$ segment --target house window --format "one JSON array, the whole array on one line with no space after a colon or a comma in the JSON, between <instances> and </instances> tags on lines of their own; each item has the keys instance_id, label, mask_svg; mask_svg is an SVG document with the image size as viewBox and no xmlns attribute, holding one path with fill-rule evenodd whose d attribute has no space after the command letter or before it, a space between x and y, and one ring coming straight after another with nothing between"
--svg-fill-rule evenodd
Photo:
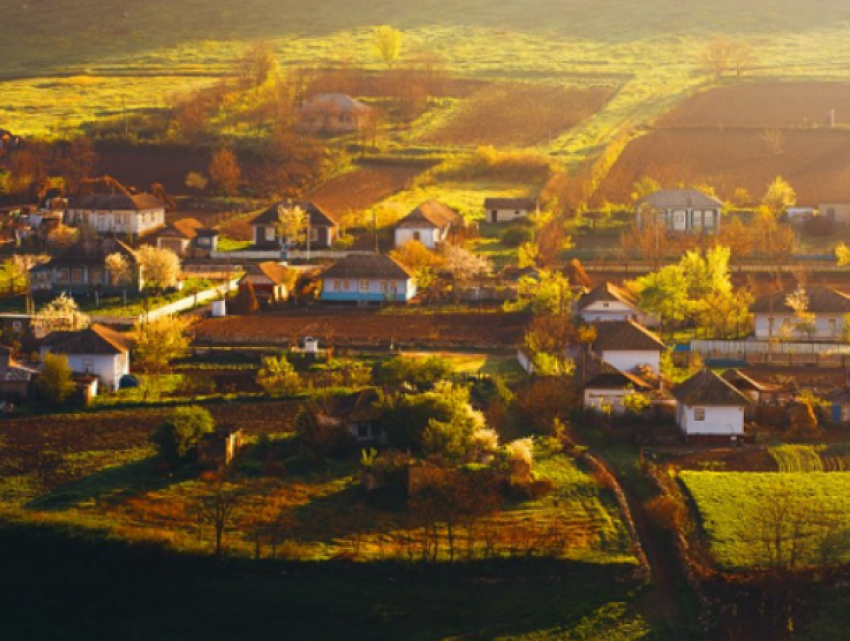
<instances>
[{"instance_id":1,"label":"house window","mask_svg":"<svg viewBox=\"0 0 850 641\"><path fill-rule=\"evenodd\" d=\"M769 317L768 320L768 335L772 335L774 331L775 320L773 317Z\"/></svg>"},{"instance_id":2,"label":"house window","mask_svg":"<svg viewBox=\"0 0 850 641\"><path fill-rule=\"evenodd\" d=\"M703 214L702 210L694 210L692 215L693 223L693 229L702 229L703 225Z\"/></svg>"},{"instance_id":3,"label":"house window","mask_svg":"<svg viewBox=\"0 0 850 641\"><path fill-rule=\"evenodd\" d=\"M694 408L694 420L697 421L705 421L705 408Z\"/></svg>"},{"instance_id":4,"label":"house window","mask_svg":"<svg viewBox=\"0 0 850 641\"><path fill-rule=\"evenodd\" d=\"M388 292L389 288L389 284L388 281L381 281L380 286L381 288L381 292L384 293Z\"/></svg>"},{"instance_id":5,"label":"house window","mask_svg":"<svg viewBox=\"0 0 850 641\"><path fill-rule=\"evenodd\" d=\"M265 240L268 241L274 241L276 237L274 227L268 226L269 227L265 227Z\"/></svg>"},{"instance_id":6,"label":"house window","mask_svg":"<svg viewBox=\"0 0 850 641\"><path fill-rule=\"evenodd\" d=\"M367 279L362 279L359 283L359 291L362 292L369 292L370 288L370 281Z\"/></svg>"},{"instance_id":7,"label":"house window","mask_svg":"<svg viewBox=\"0 0 850 641\"><path fill-rule=\"evenodd\" d=\"M60 268L57 272L57 282L69 282L69 268Z\"/></svg>"},{"instance_id":8,"label":"house window","mask_svg":"<svg viewBox=\"0 0 850 641\"><path fill-rule=\"evenodd\" d=\"M419 231L415 231L412 233L412 237L414 241L420 241L421 243L421 234Z\"/></svg>"},{"instance_id":9,"label":"house window","mask_svg":"<svg viewBox=\"0 0 850 641\"><path fill-rule=\"evenodd\" d=\"M87 359L83 361L84 372L89 374L93 372L93 368L94 364L92 359Z\"/></svg>"},{"instance_id":10,"label":"house window","mask_svg":"<svg viewBox=\"0 0 850 641\"><path fill-rule=\"evenodd\" d=\"M89 281L94 284L99 284L103 282L103 270L99 268L93 268L90 272L90 276Z\"/></svg>"},{"instance_id":11,"label":"house window","mask_svg":"<svg viewBox=\"0 0 850 641\"><path fill-rule=\"evenodd\" d=\"M22 331L22 325L21 321L13 321L12 324L12 328L13 332L18 333Z\"/></svg>"},{"instance_id":12,"label":"house window","mask_svg":"<svg viewBox=\"0 0 850 641\"><path fill-rule=\"evenodd\" d=\"M398 284L396 281L392 281L389 283L390 287L390 291L393 293L397 293L398 291Z\"/></svg>"},{"instance_id":13,"label":"house window","mask_svg":"<svg viewBox=\"0 0 850 641\"><path fill-rule=\"evenodd\" d=\"M73 268L71 274L71 278L73 283L83 283L83 270L80 268Z\"/></svg>"},{"instance_id":14,"label":"house window","mask_svg":"<svg viewBox=\"0 0 850 641\"><path fill-rule=\"evenodd\" d=\"M608 307L609 309L609 303L607 302L603 302L603 308L607 309Z\"/></svg>"},{"instance_id":15,"label":"house window","mask_svg":"<svg viewBox=\"0 0 850 641\"><path fill-rule=\"evenodd\" d=\"M708 210L704 212L704 218L703 223L705 228L712 228L715 226L714 217L714 211Z\"/></svg>"},{"instance_id":16,"label":"house window","mask_svg":"<svg viewBox=\"0 0 850 641\"><path fill-rule=\"evenodd\" d=\"M827 208L826 212L827 218L833 221L835 220L836 216L836 212L834 208Z\"/></svg>"},{"instance_id":17,"label":"house window","mask_svg":"<svg viewBox=\"0 0 850 641\"><path fill-rule=\"evenodd\" d=\"M829 330L831 334L836 335L838 332L838 328L837 319L829 319Z\"/></svg>"},{"instance_id":18,"label":"house window","mask_svg":"<svg viewBox=\"0 0 850 641\"><path fill-rule=\"evenodd\" d=\"M373 426L371 422L366 423L361 423L357 425L357 438L363 440L373 438Z\"/></svg>"},{"instance_id":19,"label":"house window","mask_svg":"<svg viewBox=\"0 0 850 641\"><path fill-rule=\"evenodd\" d=\"M683 210L677 210L673 212L673 229L677 231L683 231L687 229L687 212Z\"/></svg>"},{"instance_id":20,"label":"house window","mask_svg":"<svg viewBox=\"0 0 850 641\"><path fill-rule=\"evenodd\" d=\"M350 281L346 280L344 280L342 284L343 288L343 291L349 291L350 289Z\"/></svg>"},{"instance_id":21,"label":"house window","mask_svg":"<svg viewBox=\"0 0 850 641\"><path fill-rule=\"evenodd\" d=\"M311 227L309 233L311 242L317 242L319 239L318 233L319 229L315 227Z\"/></svg>"}]
</instances>

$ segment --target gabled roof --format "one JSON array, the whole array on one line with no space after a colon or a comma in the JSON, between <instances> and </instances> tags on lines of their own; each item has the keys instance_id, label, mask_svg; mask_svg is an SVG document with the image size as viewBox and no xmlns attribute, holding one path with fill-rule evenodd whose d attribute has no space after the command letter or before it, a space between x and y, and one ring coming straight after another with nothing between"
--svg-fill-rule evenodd
<instances>
[{"instance_id":1,"label":"gabled roof","mask_svg":"<svg viewBox=\"0 0 850 641\"><path fill-rule=\"evenodd\" d=\"M606 281L592 289L581 297L578 302L578 309L581 310L597 302L619 302L633 309L638 310L637 300L631 293L624 289L617 286L610 282Z\"/></svg>"},{"instance_id":2,"label":"gabled roof","mask_svg":"<svg viewBox=\"0 0 850 641\"><path fill-rule=\"evenodd\" d=\"M666 345L657 335L641 325L631 320L621 321L592 323L597 333L593 345L593 349L598 352L624 350L647 351L666 351Z\"/></svg>"},{"instance_id":3,"label":"gabled roof","mask_svg":"<svg viewBox=\"0 0 850 641\"><path fill-rule=\"evenodd\" d=\"M322 274L322 278L327 279L333 278L338 279L367 279L371 278L388 279L401 279L406 280L412 277L412 273L408 268L389 256L376 254L350 255L335 263Z\"/></svg>"},{"instance_id":4,"label":"gabled roof","mask_svg":"<svg viewBox=\"0 0 850 641\"><path fill-rule=\"evenodd\" d=\"M280 285L285 283L290 270L285 266L273 261L269 261L256 264L250 265L247 270L244 278L254 276L264 276L275 285Z\"/></svg>"},{"instance_id":5,"label":"gabled roof","mask_svg":"<svg viewBox=\"0 0 850 641\"><path fill-rule=\"evenodd\" d=\"M94 193L83 196L72 198L69 204L69 208L73 209L107 211L117 210L122 211L142 211L160 209L164 209L164 203L155 197L147 193L131 194L117 192L110 194L98 194Z\"/></svg>"},{"instance_id":6,"label":"gabled roof","mask_svg":"<svg viewBox=\"0 0 850 641\"><path fill-rule=\"evenodd\" d=\"M58 266L78 266L82 265L103 266L108 255L115 253L123 254L131 263L136 261L136 252L130 247L118 239L99 237L91 239L80 240L45 264L33 269L34 272Z\"/></svg>"},{"instance_id":7,"label":"gabled roof","mask_svg":"<svg viewBox=\"0 0 850 641\"><path fill-rule=\"evenodd\" d=\"M633 387L637 390L650 390L652 386L637 375L620 370L602 359L597 355L586 351L583 356L579 355L576 360L577 364L576 371L578 384L582 388L591 387L601 389L622 389L628 387Z\"/></svg>"},{"instance_id":8,"label":"gabled roof","mask_svg":"<svg viewBox=\"0 0 850 641\"><path fill-rule=\"evenodd\" d=\"M537 200L530 198L487 198L484 202L484 209L491 209L533 210L537 208Z\"/></svg>"},{"instance_id":9,"label":"gabled roof","mask_svg":"<svg viewBox=\"0 0 850 641\"><path fill-rule=\"evenodd\" d=\"M789 391L788 386L757 379L754 375L742 371L738 369L729 369L722 376L723 379L735 387L739 390L748 389L766 393L775 392Z\"/></svg>"},{"instance_id":10,"label":"gabled roof","mask_svg":"<svg viewBox=\"0 0 850 641\"><path fill-rule=\"evenodd\" d=\"M458 224L462 221L462 217L454 210L436 199L431 199L421 204L404 217L397 223L397 227L428 227L443 228L452 224Z\"/></svg>"},{"instance_id":11,"label":"gabled roof","mask_svg":"<svg viewBox=\"0 0 850 641\"><path fill-rule=\"evenodd\" d=\"M382 412L377 406L378 394L375 389L369 388L342 396L334 396L329 399L326 406L329 415L342 420L354 421L375 420L380 419Z\"/></svg>"},{"instance_id":12,"label":"gabled roof","mask_svg":"<svg viewBox=\"0 0 850 641\"><path fill-rule=\"evenodd\" d=\"M160 237L177 237L189 240L195 238L204 227L203 223L194 218L184 218L173 223L157 234Z\"/></svg>"},{"instance_id":13,"label":"gabled roof","mask_svg":"<svg viewBox=\"0 0 850 641\"><path fill-rule=\"evenodd\" d=\"M327 226L334 227L339 224L333 216L313 202L309 201L279 201L269 207L252 220L252 225L273 225L277 223L279 219L279 208L288 209L298 207L307 213L309 217L310 226Z\"/></svg>"},{"instance_id":14,"label":"gabled roof","mask_svg":"<svg viewBox=\"0 0 850 641\"><path fill-rule=\"evenodd\" d=\"M706 368L681 384L673 390L673 396L681 403L688 406L707 406L736 407L747 406L751 404L750 400L728 382L711 370Z\"/></svg>"},{"instance_id":15,"label":"gabled roof","mask_svg":"<svg viewBox=\"0 0 850 641\"><path fill-rule=\"evenodd\" d=\"M0 346L0 381L17 382L29 382L38 372L34 369L23 365L15 360L12 355L12 350L8 347L4 346Z\"/></svg>"},{"instance_id":16,"label":"gabled roof","mask_svg":"<svg viewBox=\"0 0 850 641\"><path fill-rule=\"evenodd\" d=\"M803 288L809 301L807 311L814 313L850 313L850 295L846 294L828 286L804 286ZM794 313L794 311L787 303L788 296L792 294L794 290L787 290L758 298L750 307L750 311L754 313L765 313L779 312Z\"/></svg>"},{"instance_id":17,"label":"gabled roof","mask_svg":"<svg viewBox=\"0 0 850 641\"><path fill-rule=\"evenodd\" d=\"M638 205L646 205L660 210L675 209L686 209L695 208L718 209L723 206L722 201L701 192L695 189L663 189L650 194L639 201Z\"/></svg>"},{"instance_id":18,"label":"gabled roof","mask_svg":"<svg viewBox=\"0 0 850 641\"><path fill-rule=\"evenodd\" d=\"M307 112L315 110L332 109L342 112L370 112L372 108L360 101L345 94L339 93L320 93L310 97L298 110Z\"/></svg>"},{"instance_id":19,"label":"gabled roof","mask_svg":"<svg viewBox=\"0 0 850 641\"><path fill-rule=\"evenodd\" d=\"M130 349L130 339L125 335L95 323L85 330L77 331L54 332L45 339L45 344L53 353L77 355L111 355L126 354Z\"/></svg>"}]
</instances>

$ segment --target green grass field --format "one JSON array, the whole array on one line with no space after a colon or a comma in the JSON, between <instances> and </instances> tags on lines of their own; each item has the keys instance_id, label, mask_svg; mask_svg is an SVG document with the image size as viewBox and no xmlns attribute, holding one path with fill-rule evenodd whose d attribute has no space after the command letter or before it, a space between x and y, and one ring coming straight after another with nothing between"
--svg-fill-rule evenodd
<instances>
[{"instance_id":1,"label":"green grass field","mask_svg":"<svg viewBox=\"0 0 850 641\"><path fill-rule=\"evenodd\" d=\"M790 491L808 501L845 514L850 527L850 474L817 472L801 473L748 473L681 471L680 478L693 498L699 512L706 537L719 565L730 570L750 567L759 553L752 542L747 540L748 536L758 530L758 526L752 519L769 495L779 492Z\"/></svg>"}]
</instances>

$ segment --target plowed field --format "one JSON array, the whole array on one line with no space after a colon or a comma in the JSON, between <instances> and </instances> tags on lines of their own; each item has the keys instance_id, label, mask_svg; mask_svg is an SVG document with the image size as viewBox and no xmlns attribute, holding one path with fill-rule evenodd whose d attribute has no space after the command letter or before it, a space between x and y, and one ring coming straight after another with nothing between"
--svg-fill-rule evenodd
<instances>
[{"instance_id":1,"label":"plowed field","mask_svg":"<svg viewBox=\"0 0 850 641\"><path fill-rule=\"evenodd\" d=\"M399 166L388 166L386 167L372 167L360 168L331 180L313 192L310 198L328 211L338 214L348 211L363 211L405 189L411 179L422 171L421 167Z\"/></svg>"},{"instance_id":2,"label":"plowed field","mask_svg":"<svg viewBox=\"0 0 850 641\"><path fill-rule=\"evenodd\" d=\"M477 92L467 99L442 127L424 136L422 141L437 144L469 144L503 146L531 146L557 136L581 122L598 111L613 94L610 88L593 88L583 89L524 83L502 83Z\"/></svg>"}]
</instances>

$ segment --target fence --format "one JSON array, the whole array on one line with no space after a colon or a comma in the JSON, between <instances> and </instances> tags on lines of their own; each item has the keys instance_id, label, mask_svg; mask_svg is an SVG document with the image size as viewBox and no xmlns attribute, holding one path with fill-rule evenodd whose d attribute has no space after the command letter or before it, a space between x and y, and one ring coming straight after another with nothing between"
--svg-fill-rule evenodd
<instances>
[{"instance_id":1,"label":"fence","mask_svg":"<svg viewBox=\"0 0 850 641\"><path fill-rule=\"evenodd\" d=\"M780 264L760 263L751 263L730 265L729 268L732 273L794 273L798 271L828 273L850 273L850 266L840 266L834 263L823 261L796 261L792 260L787 263ZM621 261L594 261L592 262L583 262L582 267L588 272L617 272L641 274L657 270L655 266L646 262L625 263ZM662 264L673 264L665 260Z\"/></svg>"},{"instance_id":2,"label":"fence","mask_svg":"<svg viewBox=\"0 0 850 641\"><path fill-rule=\"evenodd\" d=\"M240 250L228 252L216 251L211 252L211 258L218 260L270 260L279 261L287 259L307 260L320 259L338 260L353 255L373 255L374 251L352 250L313 250L309 251L303 250L297 250L283 251L279 249L271 250Z\"/></svg>"},{"instance_id":3,"label":"fence","mask_svg":"<svg viewBox=\"0 0 850 641\"><path fill-rule=\"evenodd\" d=\"M741 361L751 365L765 365L791 367L813 366L820 367L850 367L850 344L825 342L821 343L809 342L767 341L752 340L740 341L706 340L693 340L691 344L691 351L709 360Z\"/></svg>"},{"instance_id":4,"label":"fence","mask_svg":"<svg viewBox=\"0 0 850 641\"><path fill-rule=\"evenodd\" d=\"M152 321L162 317L172 315L189 310L199 305L209 302L227 294L238 286L239 279L234 279L216 287L206 290L152 310L140 316L91 316L92 321L112 325L131 325L137 321L145 320Z\"/></svg>"}]
</instances>

